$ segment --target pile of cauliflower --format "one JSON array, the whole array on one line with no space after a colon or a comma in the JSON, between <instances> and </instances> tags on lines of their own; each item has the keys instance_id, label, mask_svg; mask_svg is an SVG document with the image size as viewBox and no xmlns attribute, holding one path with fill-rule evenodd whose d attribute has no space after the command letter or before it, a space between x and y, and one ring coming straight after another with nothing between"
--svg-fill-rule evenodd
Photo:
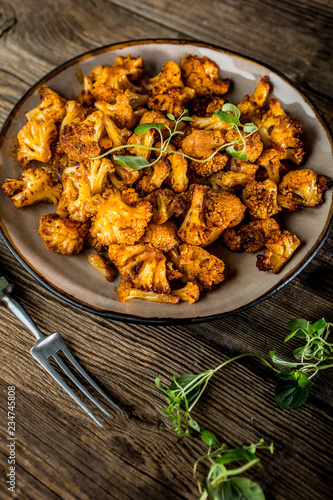
<instances>
[{"instance_id":1,"label":"pile of cauliflower","mask_svg":"<svg viewBox=\"0 0 333 500\"><path fill-rule=\"evenodd\" d=\"M300 245L299 237L280 228L275 216L280 212L293 212L305 207L314 207L321 203L323 193L331 184L331 179L307 169L299 169L305 152L300 137L302 128L299 122L287 115L275 97L266 103L271 87L267 77L261 79L252 96L246 96L238 106L243 124L253 122L259 130L245 138L247 161L234 157L222 149L214 155L216 149L239 138L236 131L219 119L214 111L222 109L230 84L229 80L220 78L218 65L208 58L188 54L178 65L172 61L166 62L158 75L151 78L145 77L143 59L129 56L117 58L112 66L97 65L84 79L84 88L76 100L67 100L48 87L42 88L40 105L26 113L27 122L18 134L18 159L25 169L18 179L6 178L1 187L18 209L42 201L57 205L56 212L44 215L40 218L39 233L47 249L66 255L77 255L85 245L94 249L87 259L111 282L118 272L123 276L117 288L118 299L123 302L135 297L154 302L176 303L183 300L193 303L224 280L224 262L206 250L216 241L233 251L256 252L265 248L257 257L257 267L261 270L277 273ZM117 155L142 156L151 163L157 158L161 137L154 127L142 135L135 132L136 125L148 123L164 123L171 129L176 125L169 115L176 119L184 114L192 119L178 123L179 133L172 138L167 150L153 166L136 171L115 161L112 154L102 155L112 148L117 148ZM168 130L164 125L160 131L166 139ZM243 146L235 143L235 151ZM36 160L44 165L36 167Z\"/></svg>"}]
</instances>

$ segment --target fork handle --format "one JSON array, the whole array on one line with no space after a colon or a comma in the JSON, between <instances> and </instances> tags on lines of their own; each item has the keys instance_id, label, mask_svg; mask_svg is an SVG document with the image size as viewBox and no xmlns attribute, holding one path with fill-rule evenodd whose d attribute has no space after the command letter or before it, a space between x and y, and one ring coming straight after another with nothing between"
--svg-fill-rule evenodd
<instances>
[{"instance_id":1,"label":"fork handle","mask_svg":"<svg viewBox=\"0 0 333 500\"><path fill-rule=\"evenodd\" d=\"M35 336L38 341L43 339L46 337L38 328L35 324L32 319L24 308L16 299L11 296L11 293L14 287L13 283L9 285L0 291L0 302L6 305L8 308L21 323Z\"/></svg>"}]
</instances>

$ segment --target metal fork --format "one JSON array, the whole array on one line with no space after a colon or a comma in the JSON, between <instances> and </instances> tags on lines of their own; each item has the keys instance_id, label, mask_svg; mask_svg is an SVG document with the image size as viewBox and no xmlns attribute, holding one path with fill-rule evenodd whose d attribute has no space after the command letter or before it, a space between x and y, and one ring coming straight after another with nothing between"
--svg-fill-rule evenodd
<instances>
[{"instance_id":1,"label":"metal fork","mask_svg":"<svg viewBox=\"0 0 333 500\"><path fill-rule=\"evenodd\" d=\"M35 336L38 342L30 351L32 355L46 370L98 425L102 427L101 423L68 385L56 370L52 366L48 360L51 356L61 369L78 388L101 410L107 415L111 417L109 413L99 402L82 384L57 354L60 351L64 354L76 369L109 403L122 412L121 408L110 399L107 395L95 382L76 360L67 346L64 340L60 334L56 332L50 335L44 335L37 327L22 305L14 298L11 295L14 285L8 282L4 276L0 276L0 303L5 304L8 308Z\"/></svg>"}]
</instances>

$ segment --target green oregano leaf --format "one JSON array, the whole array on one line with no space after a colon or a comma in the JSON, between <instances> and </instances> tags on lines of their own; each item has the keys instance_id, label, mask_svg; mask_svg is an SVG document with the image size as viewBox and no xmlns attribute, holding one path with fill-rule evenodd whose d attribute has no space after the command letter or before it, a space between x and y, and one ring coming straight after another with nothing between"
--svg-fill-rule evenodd
<instances>
[{"instance_id":1,"label":"green oregano leaf","mask_svg":"<svg viewBox=\"0 0 333 500\"><path fill-rule=\"evenodd\" d=\"M153 129L161 130L166 124L167 123L145 123L138 125L133 131L139 135L140 135L144 134L150 130Z\"/></svg>"},{"instance_id":2,"label":"green oregano leaf","mask_svg":"<svg viewBox=\"0 0 333 500\"><path fill-rule=\"evenodd\" d=\"M193 118L189 116L185 116L181 118L181 121L191 121L192 119Z\"/></svg>"},{"instance_id":3,"label":"green oregano leaf","mask_svg":"<svg viewBox=\"0 0 333 500\"><path fill-rule=\"evenodd\" d=\"M218 442L215 436L209 431L205 430L201 430L201 438L204 443L210 447L216 447L218 446Z\"/></svg>"},{"instance_id":4,"label":"green oregano leaf","mask_svg":"<svg viewBox=\"0 0 333 500\"><path fill-rule=\"evenodd\" d=\"M302 363L298 363L286 361L279 357L274 353L277 351L270 351L270 355L273 362L282 366L288 367L290 368L297 367Z\"/></svg>"},{"instance_id":5,"label":"green oregano leaf","mask_svg":"<svg viewBox=\"0 0 333 500\"><path fill-rule=\"evenodd\" d=\"M222 111L216 110L214 114L214 115L218 116L218 117L222 123L228 123L236 125L240 124L239 123L239 119L236 117L224 111Z\"/></svg>"},{"instance_id":6,"label":"green oregano leaf","mask_svg":"<svg viewBox=\"0 0 333 500\"><path fill-rule=\"evenodd\" d=\"M223 113L224 112L229 111L233 113L234 117L238 120L239 120L241 113L238 107L230 103L225 103L222 108Z\"/></svg>"},{"instance_id":7,"label":"green oregano leaf","mask_svg":"<svg viewBox=\"0 0 333 500\"><path fill-rule=\"evenodd\" d=\"M226 148L226 150L230 155L234 157L242 160L247 161L247 156L244 150L238 151L237 151L233 145Z\"/></svg>"},{"instance_id":8,"label":"green oregano leaf","mask_svg":"<svg viewBox=\"0 0 333 500\"><path fill-rule=\"evenodd\" d=\"M139 170L147 167L151 164L144 157L140 156L126 156L114 155L113 158L115 161L122 165L132 169L133 170Z\"/></svg>"},{"instance_id":9,"label":"green oregano leaf","mask_svg":"<svg viewBox=\"0 0 333 500\"><path fill-rule=\"evenodd\" d=\"M246 123L243 127L243 131L247 134L251 134L257 131L258 130L257 126L252 123Z\"/></svg>"},{"instance_id":10,"label":"green oregano leaf","mask_svg":"<svg viewBox=\"0 0 333 500\"><path fill-rule=\"evenodd\" d=\"M221 482L215 487L207 486L208 498L211 500L265 500L264 494L260 486L256 483L250 479L245 477L231 477L226 480Z\"/></svg>"},{"instance_id":11,"label":"green oregano leaf","mask_svg":"<svg viewBox=\"0 0 333 500\"><path fill-rule=\"evenodd\" d=\"M200 427L196 421L191 418L190 418L188 422L189 426L193 429L198 432L200 432Z\"/></svg>"},{"instance_id":12,"label":"green oregano leaf","mask_svg":"<svg viewBox=\"0 0 333 500\"><path fill-rule=\"evenodd\" d=\"M170 113L168 113L167 116L168 119L172 121L176 121L174 115Z\"/></svg>"},{"instance_id":13,"label":"green oregano leaf","mask_svg":"<svg viewBox=\"0 0 333 500\"><path fill-rule=\"evenodd\" d=\"M308 391L307 389L309 386L300 385L297 380L293 379L289 379L287 380L278 380L275 387L275 398L278 406L282 409L287 409L296 408L302 405L306 400L308 395Z\"/></svg>"},{"instance_id":14,"label":"green oregano leaf","mask_svg":"<svg viewBox=\"0 0 333 500\"><path fill-rule=\"evenodd\" d=\"M184 388L196 379L198 378L198 375L190 374L185 374L178 377L175 376L173 381L170 386L170 390L176 391L179 390L179 386L184 389ZM200 390L200 384L193 389L186 392L185 391L186 398L189 402L193 400L199 394Z\"/></svg>"}]
</instances>

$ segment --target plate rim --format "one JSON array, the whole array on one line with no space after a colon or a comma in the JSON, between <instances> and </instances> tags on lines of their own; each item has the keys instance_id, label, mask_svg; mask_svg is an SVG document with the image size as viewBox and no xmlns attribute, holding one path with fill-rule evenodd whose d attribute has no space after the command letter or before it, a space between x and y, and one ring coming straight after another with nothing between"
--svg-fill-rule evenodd
<instances>
[{"instance_id":1,"label":"plate rim","mask_svg":"<svg viewBox=\"0 0 333 500\"><path fill-rule=\"evenodd\" d=\"M324 227L322 236L318 238L312 251L306 255L300 265L276 285L260 296L248 303L229 311L206 316L182 318L161 318L157 317L147 318L134 315L118 313L98 309L72 298L64 292L51 285L29 265L11 243L0 223L0 236L11 253L27 272L40 284L59 298L87 313L91 313L104 318L128 323L157 325L156 326L192 324L222 319L242 312L258 304L271 297L294 279L307 266L320 250L326 241L333 226L333 204L332 202L331 211ZM215 50L256 63L276 74L296 89L315 112L326 130L333 151L333 134L329 124L322 112L307 94L293 81L278 69L260 60L223 47L213 43L208 43L194 39L156 38L158 39L140 39L124 41L104 45L84 52L56 66L36 82L24 93L11 110L0 129L0 147L1 147L10 124L17 111L23 103L44 81L56 76L59 72L75 63L88 58L99 53L104 53L110 49L117 50L117 47L122 48L137 45L159 44L192 45Z\"/></svg>"}]
</instances>

